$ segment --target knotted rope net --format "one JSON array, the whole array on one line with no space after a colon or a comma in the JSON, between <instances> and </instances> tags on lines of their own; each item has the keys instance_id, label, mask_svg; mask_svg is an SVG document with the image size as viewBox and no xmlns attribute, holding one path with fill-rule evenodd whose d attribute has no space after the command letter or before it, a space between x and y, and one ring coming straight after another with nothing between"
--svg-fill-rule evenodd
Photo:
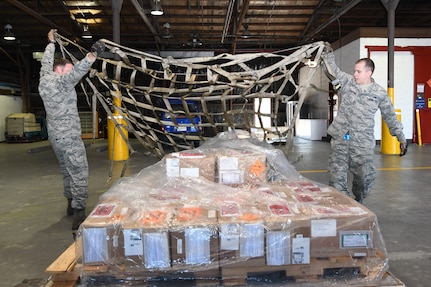
<instances>
[{"instance_id":1,"label":"knotted rope net","mask_svg":"<svg viewBox=\"0 0 431 287\"><path fill-rule=\"evenodd\" d=\"M164 58L117 44L102 38L106 48L105 52L98 56L97 60L85 81L87 88L83 87L88 99L90 95L101 104L109 118L113 120L119 132L127 141L130 151L134 152L124 132L134 135L145 148L160 157L168 152L194 148L197 142L204 141L221 131L232 129L241 129L249 132L260 131L265 139L272 135L286 140L286 151L292 143L295 120L299 113L306 93L304 91L310 84L315 72L320 65L324 48L324 42L317 42L281 51L270 53L221 54L209 57L202 57L175 59L170 57ZM86 50L61 35L56 35L64 57L68 56L76 61L69 48L75 46L85 55ZM297 105L293 118L288 122L279 114L286 112L286 103L296 99ZM299 70L305 66L309 66L307 76L299 82ZM197 108L191 108L190 102L196 103ZM179 101L180 105L174 105L172 100ZM166 128L174 126L175 131Z\"/></svg>"}]
</instances>

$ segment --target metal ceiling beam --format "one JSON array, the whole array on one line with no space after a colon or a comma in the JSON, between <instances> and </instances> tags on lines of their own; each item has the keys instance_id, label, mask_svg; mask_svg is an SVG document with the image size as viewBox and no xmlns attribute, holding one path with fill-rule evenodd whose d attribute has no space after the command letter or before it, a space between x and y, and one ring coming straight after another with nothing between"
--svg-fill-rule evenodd
<instances>
[{"instance_id":1,"label":"metal ceiling beam","mask_svg":"<svg viewBox=\"0 0 431 287\"><path fill-rule=\"evenodd\" d=\"M155 40L157 44L161 42L161 38L158 36L158 32L155 29L151 23L151 22L144 12L143 8L140 5L137 0L131 0L131 2L134 6L136 10L151 32L154 36Z\"/></svg>"},{"instance_id":2,"label":"metal ceiling beam","mask_svg":"<svg viewBox=\"0 0 431 287\"><path fill-rule=\"evenodd\" d=\"M236 50L237 40L237 36L240 31L242 24L249 9L250 0L244 0L243 5L241 8L241 12L237 22L236 25L236 27L234 35L235 35L235 39L233 40L232 49L232 53L235 54Z\"/></svg>"},{"instance_id":3,"label":"metal ceiling beam","mask_svg":"<svg viewBox=\"0 0 431 287\"><path fill-rule=\"evenodd\" d=\"M58 1L60 5L63 9L64 11L70 15L71 15L71 13L68 6L66 6L64 1L62 0L58 0ZM74 25L75 23L76 28L82 32L83 32L83 27L82 25L77 22L79 21L73 21Z\"/></svg>"},{"instance_id":4,"label":"metal ceiling beam","mask_svg":"<svg viewBox=\"0 0 431 287\"><path fill-rule=\"evenodd\" d=\"M344 6L343 7L338 13L332 16L326 21L317 27L316 29L302 37L303 39L306 38L311 38L325 28L342 16L355 6L361 2L361 0L352 0ZM309 21L313 21L314 17L312 17Z\"/></svg>"},{"instance_id":5,"label":"metal ceiling beam","mask_svg":"<svg viewBox=\"0 0 431 287\"><path fill-rule=\"evenodd\" d=\"M222 34L221 43L224 43L225 37L227 36L229 27L233 12L236 0L230 0L227 9L227 11L224 23L224 26Z\"/></svg>"},{"instance_id":6,"label":"metal ceiling beam","mask_svg":"<svg viewBox=\"0 0 431 287\"><path fill-rule=\"evenodd\" d=\"M121 43L120 36L121 38L120 31L120 15L123 2L123 0L112 0L111 6L112 6L113 29L113 41L119 44Z\"/></svg>"},{"instance_id":7,"label":"metal ceiling beam","mask_svg":"<svg viewBox=\"0 0 431 287\"><path fill-rule=\"evenodd\" d=\"M41 22L47 25L52 28L56 29L62 34L66 36L71 36L72 34L68 31L64 29L64 28L45 18L35 11L29 8L23 4L16 0L5 0L8 2L19 9L35 18Z\"/></svg>"}]
</instances>

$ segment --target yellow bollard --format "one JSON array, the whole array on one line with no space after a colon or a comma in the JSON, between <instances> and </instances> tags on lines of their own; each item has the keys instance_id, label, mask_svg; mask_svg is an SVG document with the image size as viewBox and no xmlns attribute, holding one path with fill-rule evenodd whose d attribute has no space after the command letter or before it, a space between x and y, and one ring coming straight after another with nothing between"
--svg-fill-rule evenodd
<instances>
[{"instance_id":1,"label":"yellow bollard","mask_svg":"<svg viewBox=\"0 0 431 287\"><path fill-rule=\"evenodd\" d=\"M384 154L400 154L400 144L397 139L397 138L391 135L388 127L386 123L382 120L382 129L381 148L381 152ZM394 102L394 88L389 87L388 90L388 95L390 98L393 105ZM398 120L401 122L401 111L400 109L396 109L395 111L397 115Z\"/></svg>"},{"instance_id":2,"label":"yellow bollard","mask_svg":"<svg viewBox=\"0 0 431 287\"><path fill-rule=\"evenodd\" d=\"M416 109L416 117L417 129L418 145L421 146L422 144L421 128L420 115L419 109Z\"/></svg>"},{"instance_id":3,"label":"yellow bollard","mask_svg":"<svg viewBox=\"0 0 431 287\"><path fill-rule=\"evenodd\" d=\"M381 152L384 154L390 154L399 155L400 153L400 144L396 137L391 135L388 127L386 123L382 120L382 133L381 148ZM400 109L396 109L395 111L397 115L398 120L401 122L401 111Z\"/></svg>"},{"instance_id":4,"label":"yellow bollard","mask_svg":"<svg viewBox=\"0 0 431 287\"><path fill-rule=\"evenodd\" d=\"M113 118L110 116L108 116L108 154L109 160L119 161L123 161L128 159L129 155L128 147L119 130L120 129L127 138L128 134L127 130L123 127L116 127L115 125L114 118L117 123L122 125L126 125L126 123L122 116L113 114Z\"/></svg>"}]
</instances>

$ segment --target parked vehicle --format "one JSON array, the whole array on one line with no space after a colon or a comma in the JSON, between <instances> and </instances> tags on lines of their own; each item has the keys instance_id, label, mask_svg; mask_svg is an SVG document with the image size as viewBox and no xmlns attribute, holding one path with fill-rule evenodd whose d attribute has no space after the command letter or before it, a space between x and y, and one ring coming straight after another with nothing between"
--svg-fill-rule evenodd
<instances>
[{"instance_id":1,"label":"parked vehicle","mask_svg":"<svg viewBox=\"0 0 431 287\"><path fill-rule=\"evenodd\" d=\"M5 131L5 135L6 141L11 143L18 142L31 142L44 140L48 139L48 134L47 129L46 122L45 118L40 117L36 118L34 113L14 113L7 116L6 120Z\"/></svg>"},{"instance_id":2,"label":"parked vehicle","mask_svg":"<svg viewBox=\"0 0 431 287\"><path fill-rule=\"evenodd\" d=\"M196 101L190 100L186 100L188 111L186 114L185 109L182 100L178 99L169 99L169 103L172 109L172 112L162 112L162 130L167 133L195 135L199 135L202 131L201 124L201 118L199 114L199 108ZM199 141L194 141L194 145L197 146L199 145Z\"/></svg>"},{"instance_id":3,"label":"parked vehicle","mask_svg":"<svg viewBox=\"0 0 431 287\"><path fill-rule=\"evenodd\" d=\"M184 110L185 110L181 100L174 99L170 99L169 102L172 108L173 113L167 112L162 112L163 129L165 132L172 133L187 133L189 134L198 133L202 130L198 127L201 123L201 117L198 115L199 111L198 105L195 101L189 100L186 101L191 117L186 114Z\"/></svg>"}]
</instances>

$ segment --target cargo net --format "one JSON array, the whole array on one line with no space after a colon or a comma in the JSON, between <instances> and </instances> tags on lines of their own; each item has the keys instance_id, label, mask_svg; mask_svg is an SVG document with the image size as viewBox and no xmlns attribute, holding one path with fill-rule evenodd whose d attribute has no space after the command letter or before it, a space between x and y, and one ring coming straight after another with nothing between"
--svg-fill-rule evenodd
<instances>
[{"instance_id":1,"label":"cargo net","mask_svg":"<svg viewBox=\"0 0 431 287\"><path fill-rule=\"evenodd\" d=\"M299 69L305 66L319 67L324 46L322 41L274 53L220 54L215 56L178 59L161 57L119 45L113 42L102 39L106 46L106 51L99 56L87 81L93 93L115 125L116 129L127 142L128 135L133 134L144 147L160 157L169 152L195 148L200 143L222 131L242 129L260 136L263 140L274 137L287 143L286 150L292 142L294 124L304 100L305 94L304 90L309 86L316 69L309 69L306 77L299 82ZM290 122L286 122L286 103L292 100L298 101L294 116ZM76 46L76 44L60 36L60 44L66 42ZM64 45L60 45L63 53L68 53ZM128 143L129 149L133 152L133 147ZM87 51L79 47L83 53Z\"/></svg>"}]
</instances>

